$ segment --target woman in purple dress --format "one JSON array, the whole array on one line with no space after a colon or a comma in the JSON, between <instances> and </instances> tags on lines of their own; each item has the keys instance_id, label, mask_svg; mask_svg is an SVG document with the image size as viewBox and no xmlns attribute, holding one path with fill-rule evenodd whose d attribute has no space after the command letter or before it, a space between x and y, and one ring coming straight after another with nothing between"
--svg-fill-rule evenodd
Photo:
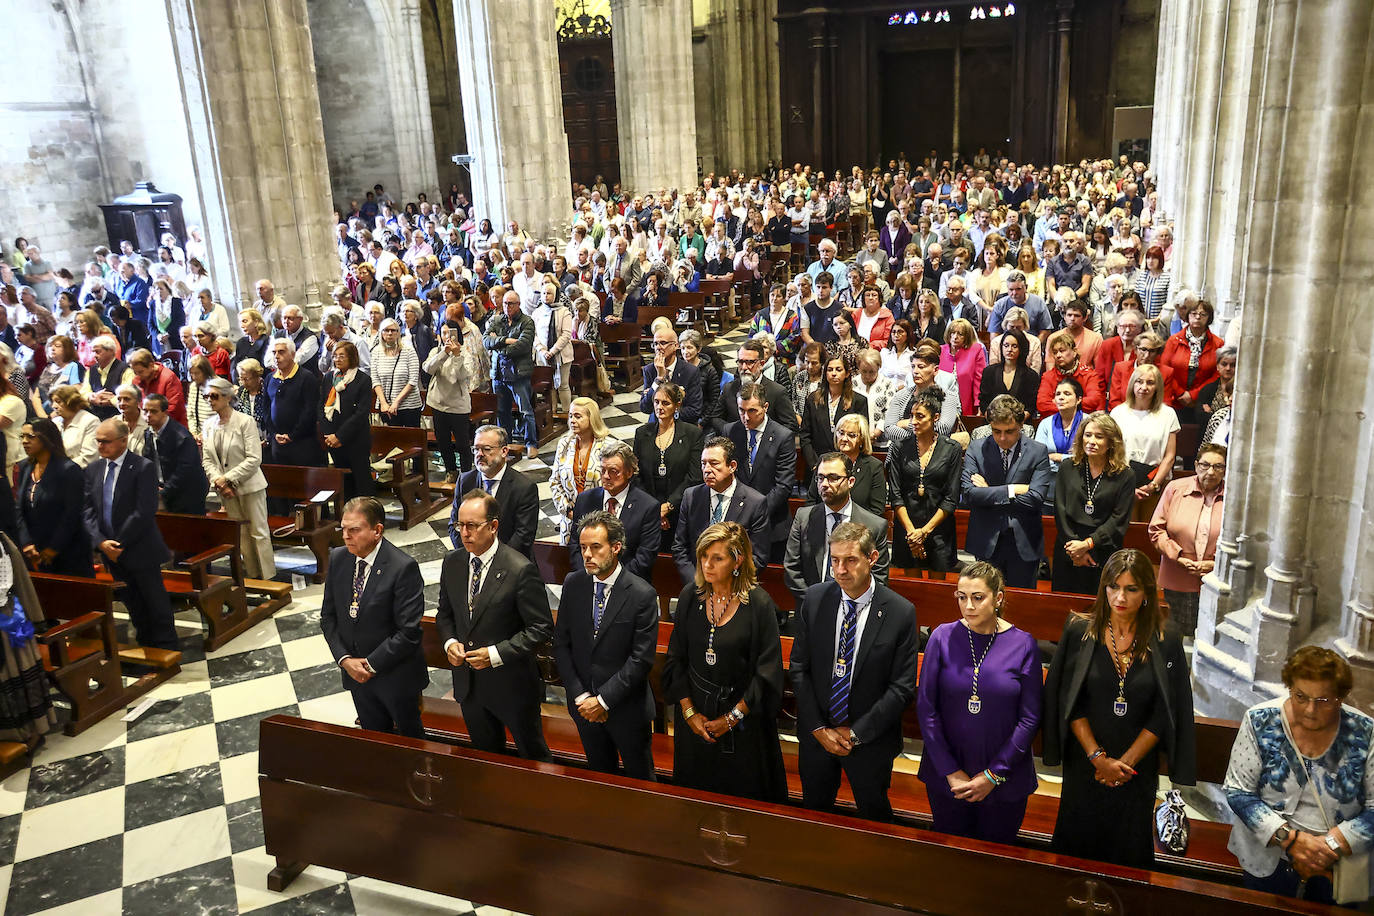
<instances>
[{"instance_id":1,"label":"woman in purple dress","mask_svg":"<svg viewBox=\"0 0 1374 916\"><path fill-rule=\"evenodd\" d=\"M1001 572L989 563L977 562L962 572L956 594L963 619L936 627L925 649L917 698L924 748L918 776L926 783L935 831L1001 843L1014 843L1030 796L1037 786L1031 746L1039 727L1043 688L1038 647L1034 637L1003 619L1004 587Z\"/></svg>"}]
</instances>

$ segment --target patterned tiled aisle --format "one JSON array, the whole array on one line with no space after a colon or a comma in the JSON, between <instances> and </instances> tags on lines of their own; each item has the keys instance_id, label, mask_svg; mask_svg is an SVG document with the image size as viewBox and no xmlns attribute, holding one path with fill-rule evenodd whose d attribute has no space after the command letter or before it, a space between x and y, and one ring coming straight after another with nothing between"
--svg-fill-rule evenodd
<instances>
[{"instance_id":1,"label":"patterned tiled aisle","mask_svg":"<svg viewBox=\"0 0 1374 916\"><path fill-rule=\"evenodd\" d=\"M266 875L274 864L263 845L257 778L259 721L277 712L351 726L356 715L318 625L322 585L295 590L293 603L208 657L200 648L201 621L194 612L178 615L184 655L182 672L146 696L154 703L132 722L111 716L76 738L50 733L33 766L0 783L0 894L6 916L44 913L67 916L220 914L500 914L503 910L316 867L308 868L283 895L266 891ZM418 559L425 582L427 612L434 613L441 561L449 549L446 513L408 531L388 527L387 538ZM541 539L556 532L547 481L554 443L516 466L541 483ZM613 433L629 440L646 416L638 411L639 394L617 394L602 415ZM279 551L279 567L284 570L314 564L303 550ZM738 332L716 342L731 369ZM429 692L440 696L452 687L447 676L434 672ZM551 583L551 600L556 602L559 589Z\"/></svg>"}]
</instances>

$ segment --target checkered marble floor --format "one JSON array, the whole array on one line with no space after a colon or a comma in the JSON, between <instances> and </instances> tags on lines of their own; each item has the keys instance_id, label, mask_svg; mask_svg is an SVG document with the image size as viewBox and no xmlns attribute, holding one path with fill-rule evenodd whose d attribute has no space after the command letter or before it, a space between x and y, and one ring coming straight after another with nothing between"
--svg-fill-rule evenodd
<instances>
[{"instance_id":1,"label":"checkered marble floor","mask_svg":"<svg viewBox=\"0 0 1374 916\"><path fill-rule=\"evenodd\" d=\"M261 913L266 914L501 914L507 911L317 867L308 868L284 894L268 892L265 878L275 863L265 852L257 782L259 721L279 712L349 726L356 715L318 625L322 588L297 581L292 604L214 653L201 651L201 621L193 611L180 614L177 622L183 645L183 671L143 698L152 703L132 722L111 716L74 739L52 732L31 766L0 782L0 898L5 916L43 914L74 916ZM446 515L441 514L406 532L391 524L386 536L420 562L429 613L436 607L441 561L449 549ZM516 466L539 482L542 499L539 537L553 537L557 528L547 480L555 445ZM622 393L602 410L607 426L628 438L647 417L638 410L638 393ZM302 549L278 551L279 579L310 568L314 560ZM715 342L730 369L742 330ZM447 678L436 677L428 691L440 696L451 688ZM560 588L550 583L550 599L556 605Z\"/></svg>"}]
</instances>

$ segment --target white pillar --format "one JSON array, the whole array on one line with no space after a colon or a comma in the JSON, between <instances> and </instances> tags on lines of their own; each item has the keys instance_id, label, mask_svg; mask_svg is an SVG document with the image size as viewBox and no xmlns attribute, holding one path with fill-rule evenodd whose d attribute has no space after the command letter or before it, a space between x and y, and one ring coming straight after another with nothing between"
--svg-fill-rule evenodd
<instances>
[{"instance_id":1,"label":"white pillar","mask_svg":"<svg viewBox=\"0 0 1374 916\"><path fill-rule=\"evenodd\" d=\"M612 0L612 37L616 64L615 73L620 162L623 187L635 193L655 192L661 188L689 189L697 184L696 121L691 40L692 9L690 0Z\"/></svg>"},{"instance_id":2,"label":"white pillar","mask_svg":"<svg viewBox=\"0 0 1374 916\"><path fill-rule=\"evenodd\" d=\"M474 218L490 218L496 227L514 218L535 238L550 238L565 232L571 209L569 155L564 122L553 4L523 0L454 0L457 62L469 154L475 158L471 166Z\"/></svg>"}]
</instances>

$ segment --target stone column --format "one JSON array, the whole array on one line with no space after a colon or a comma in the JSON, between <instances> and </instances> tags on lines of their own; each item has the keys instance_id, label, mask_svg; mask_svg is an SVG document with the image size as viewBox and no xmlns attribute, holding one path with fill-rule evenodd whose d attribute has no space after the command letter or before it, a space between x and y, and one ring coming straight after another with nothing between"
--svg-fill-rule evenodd
<instances>
[{"instance_id":1,"label":"stone column","mask_svg":"<svg viewBox=\"0 0 1374 916\"><path fill-rule=\"evenodd\" d=\"M457 61L469 155L475 157L471 169L475 218L490 218L494 226L502 226L513 217L535 238L551 238L565 231L571 208L569 154L564 122L553 4L523 0L454 0Z\"/></svg>"},{"instance_id":2,"label":"stone column","mask_svg":"<svg viewBox=\"0 0 1374 916\"><path fill-rule=\"evenodd\" d=\"M1331 644L1350 655L1357 671L1357 700L1374 699L1374 655L1370 626L1374 583L1368 571L1374 558L1374 447L1368 417L1374 409L1374 342L1363 332L1374 312L1365 294L1374 272L1365 241L1374 230L1374 187L1349 179L1359 169L1369 137L1360 97L1340 89L1371 85L1374 66L1367 49L1374 34L1374 8L1362 0L1203 0L1197 47L1161 47L1161 54L1194 54L1199 64L1190 136L1195 142L1177 237L1189 256L1175 267L1175 283L1243 291L1246 311L1233 416L1225 513L1217 569L1205 582L1194 664L1200 713L1228 716L1282 689L1276 683L1283 660L1303 643ZM1294 245L1294 221L1324 228L1320 245ZM1234 226L1217 213L1237 204L1241 196L1248 197ZM1181 106L1188 100L1177 96L1160 103Z\"/></svg>"},{"instance_id":3,"label":"stone column","mask_svg":"<svg viewBox=\"0 0 1374 916\"><path fill-rule=\"evenodd\" d=\"M696 185L697 173L696 125L691 38L692 8L690 0L612 0L612 35L615 58L616 99L622 186L638 194L663 188L687 189Z\"/></svg>"},{"instance_id":4,"label":"stone column","mask_svg":"<svg viewBox=\"0 0 1374 916\"><path fill-rule=\"evenodd\" d=\"M254 299L254 281L267 276L288 302L313 306L325 301L340 272L332 236L329 178L305 0L169 0L167 5L184 102L207 239L214 258L221 290L226 290L225 268L233 270L233 288L226 292L224 305L241 307Z\"/></svg>"},{"instance_id":5,"label":"stone column","mask_svg":"<svg viewBox=\"0 0 1374 916\"><path fill-rule=\"evenodd\" d=\"M1073 26L1074 0L1056 0L1054 28L1055 32L1054 47L1055 63L1053 139L1054 161L1065 162L1069 127L1071 42Z\"/></svg>"},{"instance_id":6,"label":"stone column","mask_svg":"<svg viewBox=\"0 0 1374 916\"><path fill-rule=\"evenodd\" d=\"M382 37L389 68L388 84L396 130L401 183L399 200L414 200L420 192L426 192L433 202L435 193L442 195L446 189L440 189L438 183L434 140L418 0L395 0L377 5L385 11L389 23Z\"/></svg>"}]
</instances>

